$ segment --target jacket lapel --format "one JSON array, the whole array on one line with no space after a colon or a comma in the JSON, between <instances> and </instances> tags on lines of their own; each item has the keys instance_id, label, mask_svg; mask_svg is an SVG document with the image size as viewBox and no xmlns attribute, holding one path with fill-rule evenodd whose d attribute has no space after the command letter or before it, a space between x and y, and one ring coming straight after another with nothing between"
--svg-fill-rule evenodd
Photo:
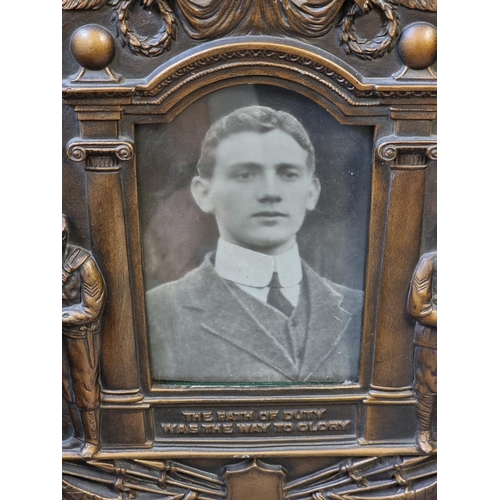
<instances>
[{"instance_id":1,"label":"jacket lapel","mask_svg":"<svg viewBox=\"0 0 500 500\"><path fill-rule=\"evenodd\" d=\"M337 346L351 321L352 315L340 306L344 297L332 287L305 263L303 263L304 273L306 277L309 295L309 319L308 332L304 352L304 358L299 378L303 381L307 381L322 364L330 356Z\"/></svg>"},{"instance_id":2,"label":"jacket lapel","mask_svg":"<svg viewBox=\"0 0 500 500\"><path fill-rule=\"evenodd\" d=\"M189 294L182 302L184 307L193 310L197 309L204 311L200 316L200 324L203 329L244 351L255 359L256 363L263 362L284 375L291 380L296 380L297 368L288 352L260 323L257 319L231 290L222 278L218 275L208 257L202 265L199 284L203 288L202 293ZM194 303L188 299L197 296L198 302Z\"/></svg>"}]
</instances>

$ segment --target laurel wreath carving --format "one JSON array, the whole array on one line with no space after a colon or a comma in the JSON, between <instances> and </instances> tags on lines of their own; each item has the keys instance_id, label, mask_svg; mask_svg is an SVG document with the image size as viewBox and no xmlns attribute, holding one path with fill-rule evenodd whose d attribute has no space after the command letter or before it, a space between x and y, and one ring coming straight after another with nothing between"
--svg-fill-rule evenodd
<instances>
[{"instance_id":1,"label":"laurel wreath carving","mask_svg":"<svg viewBox=\"0 0 500 500\"><path fill-rule=\"evenodd\" d=\"M62 483L62 499L65 500L110 500L112 499L102 497L102 496L83 490L63 480ZM115 500L119 500L117 496Z\"/></svg>"},{"instance_id":2,"label":"laurel wreath carving","mask_svg":"<svg viewBox=\"0 0 500 500\"><path fill-rule=\"evenodd\" d=\"M119 500L125 498L140 500L222 500L227 498L227 483L222 474L223 469L217 474L187 466L176 462L160 460L131 460L109 461L92 460L84 464L63 462L63 500ZM437 456L419 456L355 457L332 461L332 465L284 483L282 494L283 500L432 500L436 499L437 477Z\"/></svg>"},{"instance_id":3,"label":"laurel wreath carving","mask_svg":"<svg viewBox=\"0 0 500 500\"><path fill-rule=\"evenodd\" d=\"M288 482L283 489L285 500L435 500L437 483L436 478L436 457L428 456L408 457L382 457L350 458L307 476Z\"/></svg>"},{"instance_id":4,"label":"laurel wreath carving","mask_svg":"<svg viewBox=\"0 0 500 500\"><path fill-rule=\"evenodd\" d=\"M150 37L138 34L133 28L130 21L130 13L131 5L137 0L124 0L117 2L110 2L115 8L112 19L116 25L119 38L123 46L127 46L136 55L140 54L149 57L156 57L171 49L172 40L175 40L177 35L177 22L173 16L173 12L166 0L157 0L153 3L156 5L163 20L163 24L158 34Z\"/></svg>"},{"instance_id":5,"label":"laurel wreath carving","mask_svg":"<svg viewBox=\"0 0 500 500\"><path fill-rule=\"evenodd\" d=\"M363 8L356 4L352 5L340 23L340 43L344 50L348 54L353 54L365 60L371 60L382 57L386 52L390 52L395 44L400 32L399 17L396 7L384 0L369 0L365 3ZM355 24L356 19L369 13L376 6L381 10L385 18L385 21L379 33L371 40L359 38L356 33Z\"/></svg>"},{"instance_id":6,"label":"laurel wreath carving","mask_svg":"<svg viewBox=\"0 0 500 500\"><path fill-rule=\"evenodd\" d=\"M125 460L117 462L92 460L85 464L63 463L63 500L121 500L125 498L141 500L223 500L226 496L226 489L224 481L220 477L206 471L192 468L176 462L153 460Z\"/></svg>"}]
</instances>

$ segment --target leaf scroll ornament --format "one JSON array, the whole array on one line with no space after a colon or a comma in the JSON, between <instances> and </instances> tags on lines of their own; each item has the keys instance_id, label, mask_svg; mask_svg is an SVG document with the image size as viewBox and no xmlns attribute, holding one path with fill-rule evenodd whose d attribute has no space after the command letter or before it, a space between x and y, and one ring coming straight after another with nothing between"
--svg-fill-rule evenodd
<instances>
[{"instance_id":1,"label":"leaf scroll ornament","mask_svg":"<svg viewBox=\"0 0 500 500\"><path fill-rule=\"evenodd\" d=\"M160 55L164 52L170 50L172 41L176 39L177 33L177 22L173 16L173 12L166 0L145 0L143 3L145 7L149 7L153 3L157 6L163 21L163 24L158 34L151 36L146 36L138 34L132 27L130 20L130 11L131 5L137 0L125 0L121 1L111 1L110 4L115 6L115 10L113 14L113 20L117 27L118 35L123 45L128 47L135 54L140 54L149 57L155 57Z\"/></svg>"},{"instance_id":2,"label":"leaf scroll ornament","mask_svg":"<svg viewBox=\"0 0 500 500\"><path fill-rule=\"evenodd\" d=\"M62 0L62 10L74 10L93 9L95 10L101 8L108 0Z\"/></svg>"},{"instance_id":3,"label":"leaf scroll ornament","mask_svg":"<svg viewBox=\"0 0 500 500\"><path fill-rule=\"evenodd\" d=\"M408 8L412 9L416 9L429 11L433 11L433 12L437 11L437 0L399 0L399 4Z\"/></svg>"},{"instance_id":4,"label":"leaf scroll ornament","mask_svg":"<svg viewBox=\"0 0 500 500\"><path fill-rule=\"evenodd\" d=\"M382 57L386 52L390 52L394 46L400 32L398 11L395 6L385 0L367 0L362 8L357 3L353 4L341 21L339 25L340 29L340 43L344 50L348 54L353 54L365 60L371 60ZM385 18L385 20L379 33L371 40L363 39L357 36L354 23L356 19L369 13L376 6L381 10Z\"/></svg>"}]
</instances>

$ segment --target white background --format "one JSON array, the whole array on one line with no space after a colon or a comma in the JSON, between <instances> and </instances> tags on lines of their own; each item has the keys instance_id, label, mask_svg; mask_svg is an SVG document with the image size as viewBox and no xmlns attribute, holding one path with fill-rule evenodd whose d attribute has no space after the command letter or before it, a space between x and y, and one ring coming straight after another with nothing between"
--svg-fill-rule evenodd
<instances>
[{"instance_id":1,"label":"white background","mask_svg":"<svg viewBox=\"0 0 500 500\"><path fill-rule=\"evenodd\" d=\"M441 2L439 13L439 238L439 500L458 498L493 498L497 490L497 464L493 452L499 445L497 390L499 386L500 346L499 337L500 287L500 221L499 152L500 138L497 73L500 6L493 0L474 3L457 0ZM44 499L60 498L61 368L59 300L61 185L60 163L61 13L59 1L19 0L2 4L2 54L0 76L2 92L1 179L1 296L2 374L2 433L0 438L3 460L3 488L6 498L27 498L43 490ZM38 123L31 117L39 113Z\"/></svg>"}]
</instances>

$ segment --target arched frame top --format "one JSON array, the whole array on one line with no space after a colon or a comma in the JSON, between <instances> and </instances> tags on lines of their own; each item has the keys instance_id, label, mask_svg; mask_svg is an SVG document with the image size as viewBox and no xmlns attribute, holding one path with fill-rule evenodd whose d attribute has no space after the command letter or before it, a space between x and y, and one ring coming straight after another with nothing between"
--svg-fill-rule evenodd
<instances>
[{"instance_id":1,"label":"arched frame top","mask_svg":"<svg viewBox=\"0 0 500 500\"><path fill-rule=\"evenodd\" d=\"M114 102L124 105L124 114L145 115L165 115L168 122L187 105L203 95L220 88L243 83L266 83L285 87L303 94L327 107L340 121L343 117L387 115L388 107L417 102L427 108L436 102L436 84L434 80L397 81L392 77L381 79L365 79L340 59L308 44L291 40L289 44L272 37L253 37L252 41L236 37L232 39L206 43L199 47L187 51L162 65L143 81L126 81L121 85L75 85L70 83L63 88L63 94L69 104L78 103Z\"/></svg>"}]
</instances>

